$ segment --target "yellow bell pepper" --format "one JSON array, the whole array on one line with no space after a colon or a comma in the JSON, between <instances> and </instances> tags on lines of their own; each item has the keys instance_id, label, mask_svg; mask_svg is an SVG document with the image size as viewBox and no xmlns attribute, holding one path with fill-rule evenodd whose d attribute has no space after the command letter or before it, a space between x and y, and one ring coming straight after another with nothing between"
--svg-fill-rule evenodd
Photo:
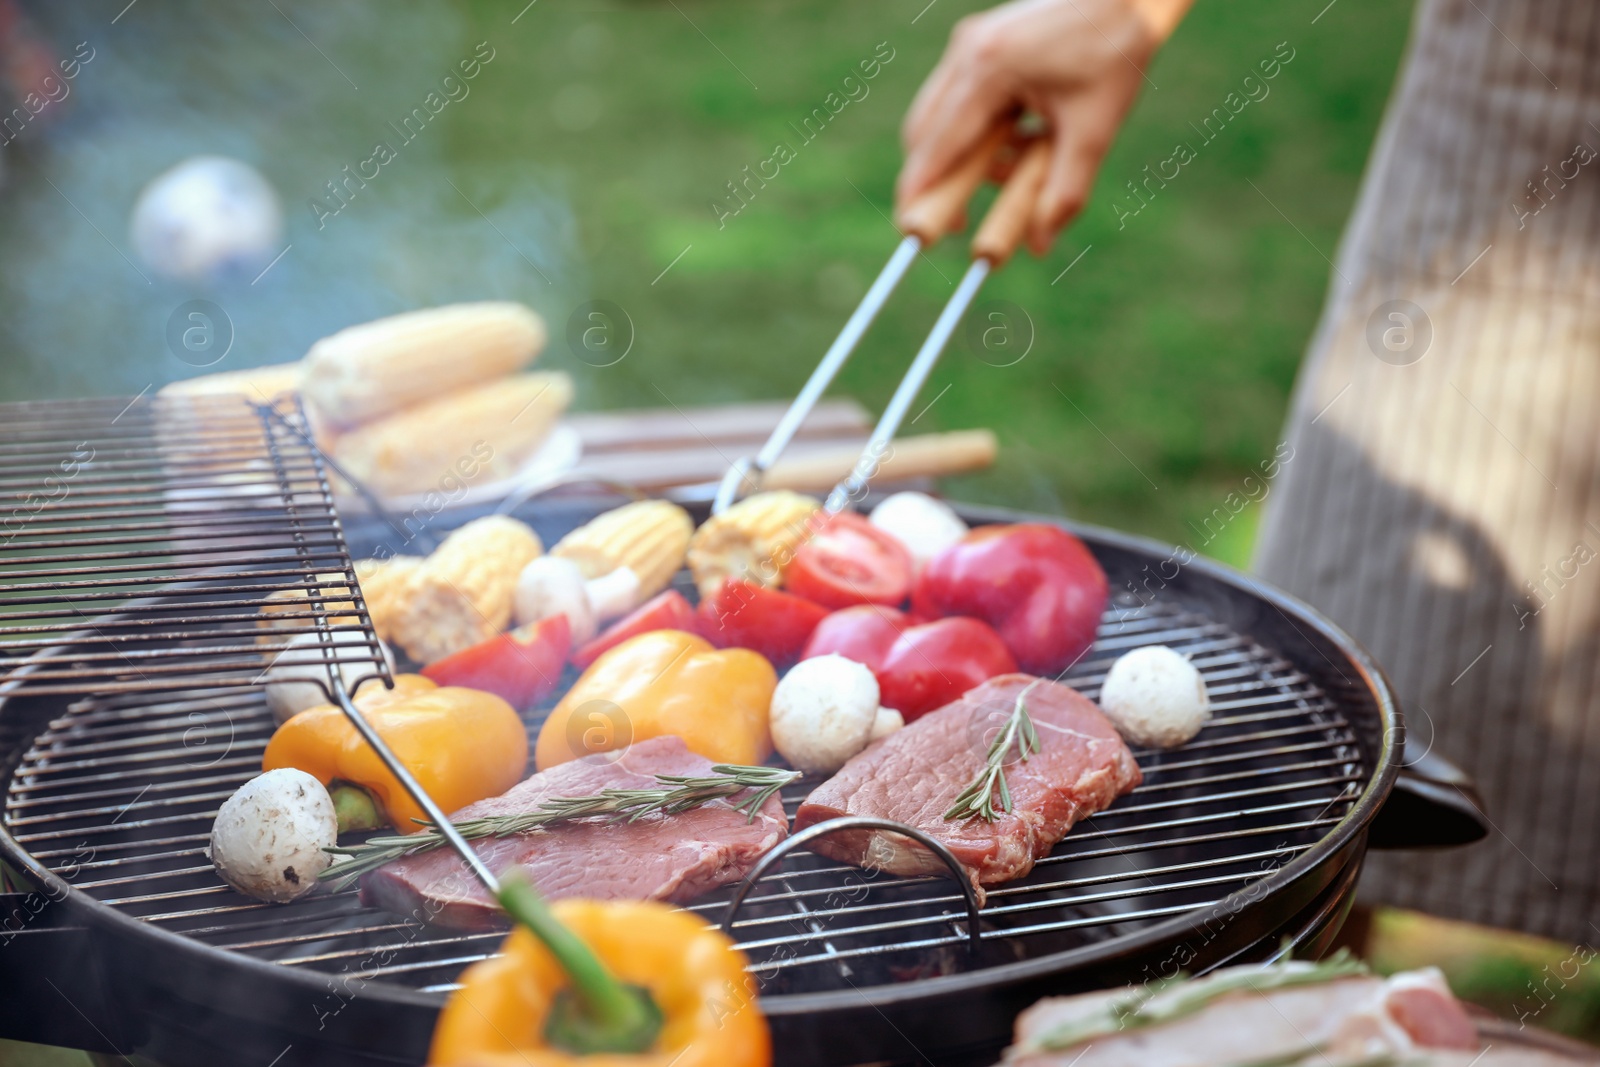
<instances>
[{"instance_id":1,"label":"yellow bell pepper","mask_svg":"<svg viewBox=\"0 0 1600 1067\"><path fill-rule=\"evenodd\" d=\"M546 1031L553 1003L574 985L561 961L527 927L517 927L504 944L500 955L473 965L461 976L461 988L450 996L436 1026L428 1063L433 1067L768 1067L771 1061L770 1035L741 956L728 937L687 912L656 902L606 902L567 898L548 906L551 917L584 944L617 981L645 990L661 1014L660 1028L644 1051L579 1054L557 1046Z\"/></svg>"},{"instance_id":2,"label":"yellow bell pepper","mask_svg":"<svg viewBox=\"0 0 1600 1067\"><path fill-rule=\"evenodd\" d=\"M364 687L355 702L372 726L447 814L470 803L501 794L521 779L527 763L527 734L521 719L506 701L492 694L460 687L438 687L418 675L398 675L394 691L374 685ZM338 779L367 789L382 806L391 824L402 832L414 831L424 814L336 705L325 704L303 710L282 724L267 744L262 770L292 767L305 771L326 785Z\"/></svg>"},{"instance_id":3,"label":"yellow bell pepper","mask_svg":"<svg viewBox=\"0 0 1600 1067\"><path fill-rule=\"evenodd\" d=\"M544 722L534 750L539 771L589 754L626 747L633 742L664 735L678 735L691 750L717 763L760 764L773 752L769 726L770 703L778 677L765 657L745 649L718 650L701 637L675 629L643 633L608 650L586 670Z\"/></svg>"}]
</instances>

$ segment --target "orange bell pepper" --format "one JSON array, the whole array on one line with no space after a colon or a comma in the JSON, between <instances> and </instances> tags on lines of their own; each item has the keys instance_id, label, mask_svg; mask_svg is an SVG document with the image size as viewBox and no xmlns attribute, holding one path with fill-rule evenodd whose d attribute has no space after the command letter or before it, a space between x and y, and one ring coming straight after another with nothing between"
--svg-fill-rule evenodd
<instances>
[{"instance_id":1,"label":"orange bell pepper","mask_svg":"<svg viewBox=\"0 0 1600 1067\"><path fill-rule=\"evenodd\" d=\"M772 665L758 653L744 649L717 650L704 638L678 630L658 630L631 638L601 655L563 697L541 728L535 748L537 768L542 770L592 753L623 748L635 741L665 735L678 735L691 750L717 763L761 764L773 752L769 724L770 701L778 679Z\"/></svg>"},{"instance_id":2,"label":"orange bell pepper","mask_svg":"<svg viewBox=\"0 0 1600 1067\"><path fill-rule=\"evenodd\" d=\"M413 675L398 675L394 691L368 685L354 701L377 732L445 812L450 813L470 803L503 793L521 779L527 763L527 731L510 704L494 694L458 687L436 687L429 680ZM366 788L382 806L392 826L403 832L412 832L424 814L336 705L325 704L303 710L281 725L269 742L263 758L263 770L291 767L307 772L326 785L338 780Z\"/></svg>"},{"instance_id":3,"label":"orange bell pepper","mask_svg":"<svg viewBox=\"0 0 1600 1067\"><path fill-rule=\"evenodd\" d=\"M742 956L727 937L694 915L660 903L564 899L548 906L551 917L586 946L617 981L646 991L661 1015L659 1030L644 1051L579 1054L559 1047L547 1030L553 1004L574 985L561 961L530 929L520 926L509 935L498 956L473 965L461 976L461 988L450 996L436 1026L428 1063L434 1067L769 1067L771 1060L770 1036Z\"/></svg>"}]
</instances>

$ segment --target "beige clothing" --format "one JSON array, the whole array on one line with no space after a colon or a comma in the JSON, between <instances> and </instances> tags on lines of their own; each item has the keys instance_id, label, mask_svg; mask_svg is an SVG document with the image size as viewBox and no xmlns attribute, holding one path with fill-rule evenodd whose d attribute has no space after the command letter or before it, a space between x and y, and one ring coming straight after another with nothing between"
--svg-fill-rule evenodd
<instances>
[{"instance_id":1,"label":"beige clothing","mask_svg":"<svg viewBox=\"0 0 1600 1067\"><path fill-rule=\"evenodd\" d=\"M1475 776L1496 829L1484 843L1448 852L1374 854L1362 890L1374 900L1575 941L1600 942L1600 209L1600 52L1600 5L1590 0L1421 0L1408 53L1330 283L1328 300L1293 399L1287 437L1295 450L1268 505L1256 564L1263 577L1310 601L1352 632L1385 665L1406 711L1411 744L1439 752Z\"/></svg>"}]
</instances>

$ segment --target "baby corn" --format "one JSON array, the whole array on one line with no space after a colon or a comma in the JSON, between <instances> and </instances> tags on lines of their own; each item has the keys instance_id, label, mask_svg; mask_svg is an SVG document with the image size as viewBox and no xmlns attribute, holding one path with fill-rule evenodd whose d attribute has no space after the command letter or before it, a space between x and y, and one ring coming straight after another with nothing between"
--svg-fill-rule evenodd
<instances>
[{"instance_id":1,"label":"baby corn","mask_svg":"<svg viewBox=\"0 0 1600 1067\"><path fill-rule=\"evenodd\" d=\"M338 437L331 448L334 459L354 477L381 494L394 495L435 491L448 494L477 483L511 477L545 440L571 400L574 387L565 373L533 373L518 375L450 393L357 428Z\"/></svg>"},{"instance_id":2,"label":"baby corn","mask_svg":"<svg viewBox=\"0 0 1600 1067\"><path fill-rule=\"evenodd\" d=\"M647 599L664 589L683 563L693 530L693 522L684 508L665 500L641 500L606 512L565 536L552 550L552 555L570 560L589 578L596 578L625 566L631 568L640 579L639 600Z\"/></svg>"},{"instance_id":3,"label":"baby corn","mask_svg":"<svg viewBox=\"0 0 1600 1067\"><path fill-rule=\"evenodd\" d=\"M415 661L428 664L494 636L506 628L511 620L515 587L523 566L543 553L536 533L524 523L505 516L489 516L472 521L447 537L437 550L413 571L401 592L402 602L392 620L392 639Z\"/></svg>"},{"instance_id":4,"label":"baby corn","mask_svg":"<svg viewBox=\"0 0 1600 1067\"><path fill-rule=\"evenodd\" d=\"M238 394L257 402L265 401L283 393L298 390L303 376L303 365L299 362L208 374L167 384L158 391L160 396L204 396Z\"/></svg>"},{"instance_id":5,"label":"baby corn","mask_svg":"<svg viewBox=\"0 0 1600 1067\"><path fill-rule=\"evenodd\" d=\"M532 361L546 341L546 329L541 318L529 308L511 301L460 304L406 313L344 329L315 343L306 355L303 388L306 398L330 420L344 427L364 423L437 396L507 375Z\"/></svg>"},{"instance_id":6,"label":"baby corn","mask_svg":"<svg viewBox=\"0 0 1600 1067\"><path fill-rule=\"evenodd\" d=\"M688 563L702 596L711 595L727 577L744 578L769 587L778 585L795 549L806 535L808 521L821 505L814 498L787 491L771 491L754 495L709 518L692 536L687 553Z\"/></svg>"},{"instance_id":7,"label":"baby corn","mask_svg":"<svg viewBox=\"0 0 1600 1067\"><path fill-rule=\"evenodd\" d=\"M391 640L394 622L405 602L405 589L411 577L424 562L421 556L397 555L384 559L369 559L357 561L355 567L358 583L371 620L378 637L386 642Z\"/></svg>"},{"instance_id":8,"label":"baby corn","mask_svg":"<svg viewBox=\"0 0 1600 1067\"><path fill-rule=\"evenodd\" d=\"M318 621L310 617L286 618L287 612L309 612L314 608L313 599L303 587L275 590L266 598L258 610L258 614L256 644L263 645L286 643L294 634L311 632ZM315 591L314 599L321 600L321 606L330 616L329 625L359 624L359 616L342 613L354 611L354 604L347 599L349 592L341 574L320 574L314 579L321 587Z\"/></svg>"}]
</instances>

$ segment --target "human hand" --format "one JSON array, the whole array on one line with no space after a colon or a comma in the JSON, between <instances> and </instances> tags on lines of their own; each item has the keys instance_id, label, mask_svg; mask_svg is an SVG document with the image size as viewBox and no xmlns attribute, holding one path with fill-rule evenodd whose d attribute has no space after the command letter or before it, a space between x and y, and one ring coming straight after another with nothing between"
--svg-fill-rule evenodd
<instances>
[{"instance_id":1,"label":"human hand","mask_svg":"<svg viewBox=\"0 0 1600 1067\"><path fill-rule=\"evenodd\" d=\"M1047 122L1052 140L1050 166L1027 227L1027 243L1037 255L1045 252L1061 229L1082 210L1102 159L1139 89L1146 64L1180 19L1191 0L1016 0L958 22L942 59L917 94L901 130L907 156L896 187L897 206L902 208L949 174L982 143L987 133L1025 108Z\"/></svg>"}]
</instances>

